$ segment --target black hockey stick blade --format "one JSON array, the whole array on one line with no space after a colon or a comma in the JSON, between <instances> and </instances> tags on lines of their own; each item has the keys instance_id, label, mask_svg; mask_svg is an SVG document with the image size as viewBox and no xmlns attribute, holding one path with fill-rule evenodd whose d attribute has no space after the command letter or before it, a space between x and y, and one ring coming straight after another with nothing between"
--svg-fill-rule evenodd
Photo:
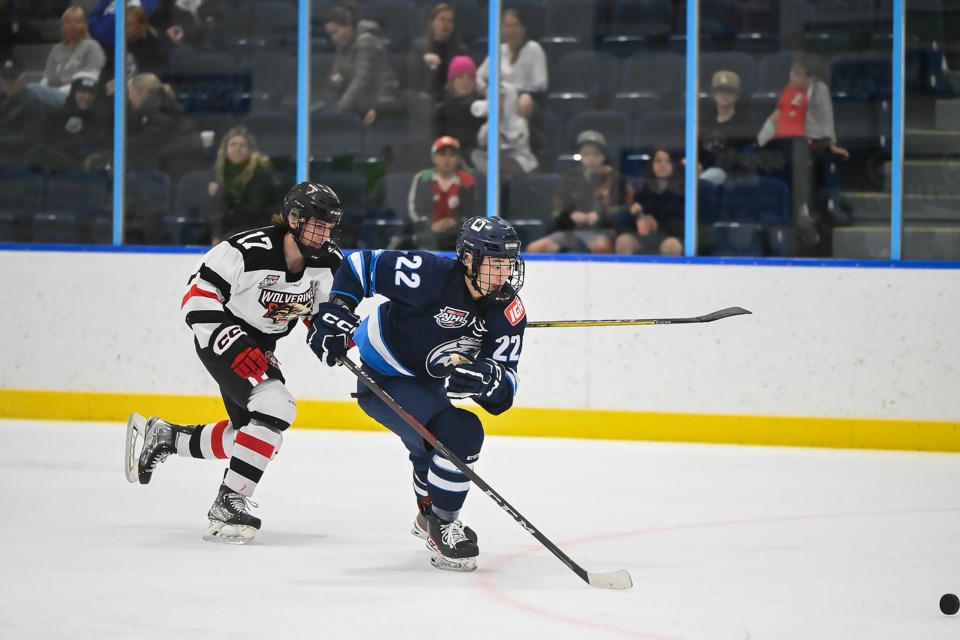
<instances>
[{"instance_id":1,"label":"black hockey stick blade","mask_svg":"<svg viewBox=\"0 0 960 640\"><path fill-rule=\"evenodd\" d=\"M733 316L751 314L751 311L738 307L730 307L701 316L682 318L636 319L573 320L537 321L531 321L526 324L526 328L563 327L590 327L613 326L634 326L672 324L703 323L710 322Z\"/></svg>"},{"instance_id":2,"label":"black hockey stick blade","mask_svg":"<svg viewBox=\"0 0 960 640\"><path fill-rule=\"evenodd\" d=\"M390 396L385 390L348 358L344 357L338 361L354 374L362 383L449 461L519 524L570 569L589 585L600 588L613 589L627 589L633 586L628 571L622 570L606 573L592 573L585 570L570 558L523 516L476 473L454 454L423 425Z\"/></svg>"}]
</instances>

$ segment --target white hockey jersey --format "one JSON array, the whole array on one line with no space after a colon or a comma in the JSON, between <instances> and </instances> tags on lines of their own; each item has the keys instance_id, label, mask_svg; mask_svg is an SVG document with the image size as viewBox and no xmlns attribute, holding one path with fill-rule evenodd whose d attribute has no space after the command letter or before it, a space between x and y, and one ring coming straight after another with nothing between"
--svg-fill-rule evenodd
<instances>
[{"instance_id":1,"label":"white hockey jersey","mask_svg":"<svg viewBox=\"0 0 960 640\"><path fill-rule=\"evenodd\" d=\"M207 348L215 331L224 324L238 324L253 338L259 342L266 340L272 343L291 332L300 316L309 317L316 313L317 304L328 299L332 281L343 257L338 249L318 258L308 258L304 273L289 273L282 248L287 228L275 226L242 232L217 245L204 255L197 269L189 279L181 307L183 317L194 333L199 348Z\"/></svg>"}]
</instances>

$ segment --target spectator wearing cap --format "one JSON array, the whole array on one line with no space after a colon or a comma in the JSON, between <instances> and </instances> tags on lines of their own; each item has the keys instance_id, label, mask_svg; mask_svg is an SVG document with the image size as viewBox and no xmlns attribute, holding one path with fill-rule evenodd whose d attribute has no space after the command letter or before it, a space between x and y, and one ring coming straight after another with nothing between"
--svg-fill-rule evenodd
<instances>
[{"instance_id":1,"label":"spectator wearing cap","mask_svg":"<svg viewBox=\"0 0 960 640\"><path fill-rule=\"evenodd\" d=\"M464 220L476 214L477 204L476 179L460 167L460 142L451 136L441 136L435 140L431 147L433 167L421 171L413 178L408 197L408 213L411 221L404 235L394 239L390 248L416 248L445 251L454 251L458 234Z\"/></svg>"},{"instance_id":2,"label":"spectator wearing cap","mask_svg":"<svg viewBox=\"0 0 960 640\"><path fill-rule=\"evenodd\" d=\"M0 129L0 167L20 166L27 150L42 139L46 114L46 107L37 95L27 89L27 81L21 65L15 59L6 59L0 66Z\"/></svg>"},{"instance_id":3,"label":"spectator wearing cap","mask_svg":"<svg viewBox=\"0 0 960 640\"><path fill-rule=\"evenodd\" d=\"M536 98L544 94L548 88L548 71L546 54L538 42L530 38L520 13L515 9L503 10L501 25L500 66L500 80L516 87L518 91L517 113L528 120L533 113ZM484 59L476 75L481 87L487 87L489 74L489 59Z\"/></svg>"},{"instance_id":4,"label":"spectator wearing cap","mask_svg":"<svg viewBox=\"0 0 960 640\"><path fill-rule=\"evenodd\" d=\"M469 56L456 56L449 65L444 97L437 110L437 134L452 137L463 142L460 149L464 157L468 157L476 145L477 135L486 118L485 114L475 115L471 109L475 102L485 100L485 96L476 87L476 65Z\"/></svg>"},{"instance_id":5,"label":"spectator wearing cap","mask_svg":"<svg viewBox=\"0 0 960 640\"><path fill-rule=\"evenodd\" d=\"M112 147L112 136L113 118L111 106L103 94L98 81L94 78L82 76L73 81L63 108L48 119L46 126L46 139L32 147L25 157L24 164L48 172L66 169L80 169L90 157L108 152Z\"/></svg>"},{"instance_id":6,"label":"spectator wearing cap","mask_svg":"<svg viewBox=\"0 0 960 640\"><path fill-rule=\"evenodd\" d=\"M716 71L712 78L711 89L713 103L710 108L705 109L699 125L700 144L699 157L701 177L721 185L726 179L745 177L748 171L743 155L753 145L757 126L740 102L740 77L734 72L726 70Z\"/></svg>"},{"instance_id":7,"label":"spectator wearing cap","mask_svg":"<svg viewBox=\"0 0 960 640\"><path fill-rule=\"evenodd\" d=\"M91 37L83 8L79 6L72 6L63 13L61 19L61 42L53 46L47 58L44 75L38 86L32 87L46 104L55 107L63 105L67 95L71 90L71 83L76 76L87 76L97 80L106 60L104 52L99 43Z\"/></svg>"},{"instance_id":8,"label":"spectator wearing cap","mask_svg":"<svg viewBox=\"0 0 960 640\"><path fill-rule=\"evenodd\" d=\"M586 130L579 134L576 141L576 152L581 163L565 175L557 196L555 230L547 236L531 242L526 251L534 253L572 252L577 253L612 253L614 249L614 218L620 210L633 204L632 188L622 178L617 170L607 164L607 145L603 134L593 130Z\"/></svg>"}]
</instances>

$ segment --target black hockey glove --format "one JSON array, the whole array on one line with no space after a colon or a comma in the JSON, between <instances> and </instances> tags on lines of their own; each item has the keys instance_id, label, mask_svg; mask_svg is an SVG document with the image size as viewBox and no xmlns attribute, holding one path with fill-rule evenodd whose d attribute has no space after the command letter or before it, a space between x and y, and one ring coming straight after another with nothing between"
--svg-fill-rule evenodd
<instances>
[{"instance_id":1,"label":"black hockey glove","mask_svg":"<svg viewBox=\"0 0 960 640\"><path fill-rule=\"evenodd\" d=\"M311 348L320 360L329 366L338 364L337 360L345 356L350 347L350 336L359 324L360 318L341 304L334 302L326 302L318 305L317 314L313 317L307 336L307 341Z\"/></svg>"},{"instance_id":2,"label":"black hockey glove","mask_svg":"<svg viewBox=\"0 0 960 640\"><path fill-rule=\"evenodd\" d=\"M250 379L255 384L264 380L269 363L264 353L253 339L238 325L230 325L220 331L212 346L213 352L229 364L232 370L241 378Z\"/></svg>"},{"instance_id":3,"label":"black hockey glove","mask_svg":"<svg viewBox=\"0 0 960 640\"><path fill-rule=\"evenodd\" d=\"M456 366L445 382L447 396L456 399L461 399L479 396L486 398L490 398L503 382L506 373L503 365L489 358L484 358L471 363Z\"/></svg>"}]
</instances>

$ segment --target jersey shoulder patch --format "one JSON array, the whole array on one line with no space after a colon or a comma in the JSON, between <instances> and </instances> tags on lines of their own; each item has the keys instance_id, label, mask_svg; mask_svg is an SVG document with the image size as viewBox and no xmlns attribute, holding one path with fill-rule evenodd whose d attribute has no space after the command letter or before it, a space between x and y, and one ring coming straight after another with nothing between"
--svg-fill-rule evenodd
<instances>
[{"instance_id":1,"label":"jersey shoulder patch","mask_svg":"<svg viewBox=\"0 0 960 640\"><path fill-rule=\"evenodd\" d=\"M511 325L516 326L525 316L525 308L519 296L516 296L513 301L504 308L504 314Z\"/></svg>"}]
</instances>

